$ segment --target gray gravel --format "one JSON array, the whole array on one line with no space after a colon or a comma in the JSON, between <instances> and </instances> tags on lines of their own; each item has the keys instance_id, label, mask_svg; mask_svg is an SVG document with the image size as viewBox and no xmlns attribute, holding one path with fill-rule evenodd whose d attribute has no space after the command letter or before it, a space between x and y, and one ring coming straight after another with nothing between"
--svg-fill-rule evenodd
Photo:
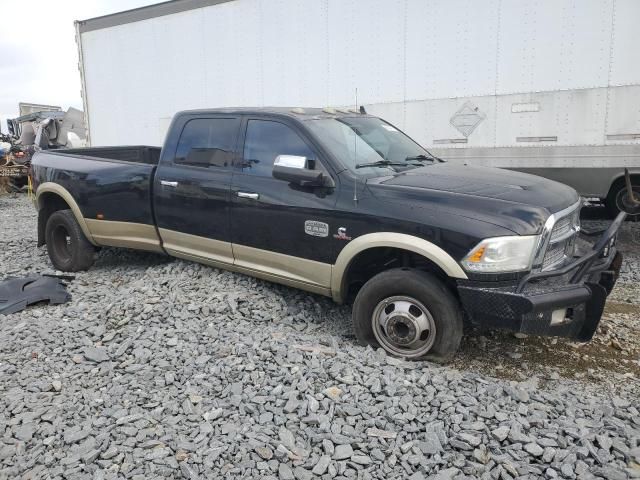
<instances>
[{"instance_id":1,"label":"gray gravel","mask_svg":"<svg viewBox=\"0 0 640 480\"><path fill-rule=\"evenodd\" d=\"M465 369L399 361L374 350L357 346L350 334L349 308L334 305L330 300L243 276L150 254L103 249L92 271L78 274L69 288L74 300L62 306L36 306L0 320L0 478L133 479L168 478L360 479L565 478L640 478L640 408L636 379L628 378L629 387L621 392L592 392L573 383L543 389L535 377L517 383ZM35 213L25 198L0 197L0 276L52 271L44 250L35 248Z\"/></svg>"}]
</instances>

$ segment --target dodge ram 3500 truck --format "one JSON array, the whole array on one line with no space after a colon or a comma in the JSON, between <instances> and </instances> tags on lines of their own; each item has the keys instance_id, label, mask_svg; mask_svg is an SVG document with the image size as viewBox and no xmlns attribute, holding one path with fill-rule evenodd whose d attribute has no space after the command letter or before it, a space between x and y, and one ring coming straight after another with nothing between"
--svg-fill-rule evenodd
<instances>
[{"instance_id":1,"label":"dodge ram 3500 truck","mask_svg":"<svg viewBox=\"0 0 640 480\"><path fill-rule=\"evenodd\" d=\"M33 159L32 171L38 211L38 245L46 244L52 264L61 271L87 270L92 264L96 247L111 246L147 250L235 271L332 297L337 302L353 301L353 323L358 340L404 358L450 359L460 344L465 320L484 327L509 329L532 334L563 336L585 341L593 336L623 260L615 247L616 232L626 216L622 212L598 240L576 251L581 201L575 190L562 184L527 174L497 169L450 165L437 159L394 126L377 117L350 110L261 108L184 111L174 117L162 149L151 147L109 147L40 152Z\"/></svg>"}]
</instances>

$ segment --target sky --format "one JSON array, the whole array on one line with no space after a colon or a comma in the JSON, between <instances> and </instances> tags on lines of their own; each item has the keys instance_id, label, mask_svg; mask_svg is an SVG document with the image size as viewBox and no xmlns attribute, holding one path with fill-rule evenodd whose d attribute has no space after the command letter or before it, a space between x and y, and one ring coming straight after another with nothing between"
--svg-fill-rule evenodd
<instances>
[{"instance_id":1,"label":"sky","mask_svg":"<svg viewBox=\"0 0 640 480\"><path fill-rule=\"evenodd\" d=\"M74 22L160 2L156 0L0 0L0 17L2 21L0 27L0 128L6 133L6 119L18 116L18 102L38 103L61 106L65 110L71 106L82 109L81 90Z\"/></svg>"}]
</instances>

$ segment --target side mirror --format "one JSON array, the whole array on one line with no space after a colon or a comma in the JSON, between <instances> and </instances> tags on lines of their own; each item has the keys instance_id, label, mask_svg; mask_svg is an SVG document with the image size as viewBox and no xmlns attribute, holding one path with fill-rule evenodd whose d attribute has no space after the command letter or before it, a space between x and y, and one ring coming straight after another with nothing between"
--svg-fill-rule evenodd
<instances>
[{"instance_id":1,"label":"side mirror","mask_svg":"<svg viewBox=\"0 0 640 480\"><path fill-rule=\"evenodd\" d=\"M307 158L303 156L285 155L279 155L275 160L272 175L274 178L305 187L314 187L333 186L333 182L330 177L326 177L321 171L309 169L309 162Z\"/></svg>"}]
</instances>

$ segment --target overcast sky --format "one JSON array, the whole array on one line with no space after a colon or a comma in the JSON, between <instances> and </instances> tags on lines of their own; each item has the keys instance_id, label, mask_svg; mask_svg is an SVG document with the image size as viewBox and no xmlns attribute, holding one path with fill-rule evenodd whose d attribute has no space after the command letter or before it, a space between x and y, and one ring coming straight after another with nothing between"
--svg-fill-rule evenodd
<instances>
[{"instance_id":1,"label":"overcast sky","mask_svg":"<svg viewBox=\"0 0 640 480\"><path fill-rule=\"evenodd\" d=\"M82 109L74 21L86 19L160 2L152 0L0 0L0 17L2 21L0 27L0 118L2 131L6 133L6 119L18 116L18 103L23 102L59 105L65 110L70 106Z\"/></svg>"}]
</instances>

